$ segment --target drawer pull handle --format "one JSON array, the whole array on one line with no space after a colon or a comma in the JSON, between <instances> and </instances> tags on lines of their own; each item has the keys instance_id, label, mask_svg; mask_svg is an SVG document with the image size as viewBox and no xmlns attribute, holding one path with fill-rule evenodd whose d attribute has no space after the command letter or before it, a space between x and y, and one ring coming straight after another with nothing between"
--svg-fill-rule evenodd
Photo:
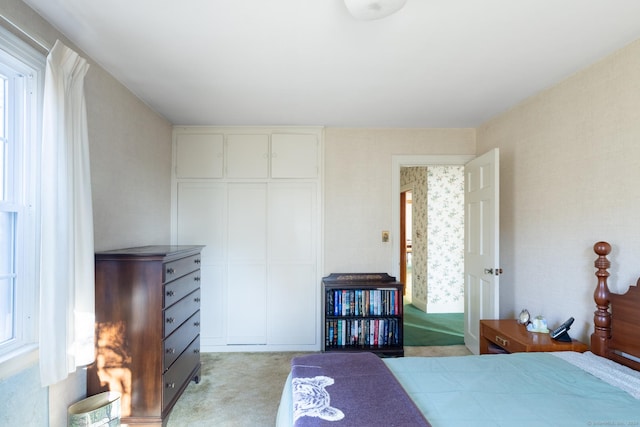
<instances>
[{"instance_id":1,"label":"drawer pull handle","mask_svg":"<svg viewBox=\"0 0 640 427\"><path fill-rule=\"evenodd\" d=\"M171 389L175 388L175 383L166 383L165 387L169 389Z\"/></svg>"},{"instance_id":2,"label":"drawer pull handle","mask_svg":"<svg viewBox=\"0 0 640 427\"><path fill-rule=\"evenodd\" d=\"M201 260L199 259L195 259L194 262L196 264L200 264L201 262Z\"/></svg>"},{"instance_id":3,"label":"drawer pull handle","mask_svg":"<svg viewBox=\"0 0 640 427\"><path fill-rule=\"evenodd\" d=\"M509 341L499 336L496 336L496 342L500 345L504 347L504 346L508 346L509 342Z\"/></svg>"},{"instance_id":4,"label":"drawer pull handle","mask_svg":"<svg viewBox=\"0 0 640 427\"><path fill-rule=\"evenodd\" d=\"M174 323L175 319L172 317L170 317L166 319L166 323L170 324Z\"/></svg>"},{"instance_id":5,"label":"drawer pull handle","mask_svg":"<svg viewBox=\"0 0 640 427\"><path fill-rule=\"evenodd\" d=\"M171 275L174 274L175 271L174 268L168 268L167 270L167 274Z\"/></svg>"},{"instance_id":6,"label":"drawer pull handle","mask_svg":"<svg viewBox=\"0 0 640 427\"><path fill-rule=\"evenodd\" d=\"M199 276L195 276L197 277L194 277L194 281L199 282L200 281L200 277Z\"/></svg>"},{"instance_id":7,"label":"drawer pull handle","mask_svg":"<svg viewBox=\"0 0 640 427\"><path fill-rule=\"evenodd\" d=\"M166 351L167 354L174 354L175 352L175 348L167 348Z\"/></svg>"},{"instance_id":8,"label":"drawer pull handle","mask_svg":"<svg viewBox=\"0 0 640 427\"><path fill-rule=\"evenodd\" d=\"M166 296L170 297L174 296L174 291L171 290L166 292Z\"/></svg>"}]
</instances>

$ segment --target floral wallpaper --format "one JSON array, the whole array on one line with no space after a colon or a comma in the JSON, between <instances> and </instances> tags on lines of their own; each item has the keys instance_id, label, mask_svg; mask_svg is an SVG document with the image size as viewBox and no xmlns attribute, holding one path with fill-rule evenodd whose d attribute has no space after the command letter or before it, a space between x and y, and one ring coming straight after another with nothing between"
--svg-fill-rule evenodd
<instances>
[{"instance_id":1,"label":"floral wallpaper","mask_svg":"<svg viewBox=\"0 0 640 427\"><path fill-rule=\"evenodd\" d=\"M428 167L407 167L401 169L401 186L411 186L413 199L412 204L412 300L416 306L429 312L464 312L464 166L430 166Z\"/></svg>"},{"instance_id":2,"label":"floral wallpaper","mask_svg":"<svg viewBox=\"0 0 640 427\"><path fill-rule=\"evenodd\" d=\"M427 170L427 256L428 262L427 273L428 293L427 312L464 312L464 166L429 166Z\"/></svg>"},{"instance_id":3,"label":"floral wallpaper","mask_svg":"<svg viewBox=\"0 0 640 427\"><path fill-rule=\"evenodd\" d=\"M423 167L403 167L401 170L401 186L411 186L412 194L412 250L411 299L414 304L419 308L424 309L427 302L427 210L427 168Z\"/></svg>"}]
</instances>

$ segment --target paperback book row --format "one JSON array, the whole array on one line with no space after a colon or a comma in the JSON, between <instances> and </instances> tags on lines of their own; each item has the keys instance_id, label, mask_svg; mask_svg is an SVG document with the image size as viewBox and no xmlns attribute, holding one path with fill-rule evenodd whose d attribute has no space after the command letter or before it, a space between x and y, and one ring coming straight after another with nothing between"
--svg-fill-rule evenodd
<instances>
[{"instance_id":1,"label":"paperback book row","mask_svg":"<svg viewBox=\"0 0 640 427\"><path fill-rule=\"evenodd\" d=\"M327 320L325 324L325 348L344 348L348 347L377 348L398 346L402 343L400 323L403 320L396 318L377 318L375 319L339 319Z\"/></svg>"},{"instance_id":2,"label":"paperback book row","mask_svg":"<svg viewBox=\"0 0 640 427\"><path fill-rule=\"evenodd\" d=\"M399 305L401 300L398 296L398 289L394 288L387 289L360 289L356 290L344 289L335 289L327 290L325 298L326 312L326 316L388 316L397 315L401 313Z\"/></svg>"}]
</instances>

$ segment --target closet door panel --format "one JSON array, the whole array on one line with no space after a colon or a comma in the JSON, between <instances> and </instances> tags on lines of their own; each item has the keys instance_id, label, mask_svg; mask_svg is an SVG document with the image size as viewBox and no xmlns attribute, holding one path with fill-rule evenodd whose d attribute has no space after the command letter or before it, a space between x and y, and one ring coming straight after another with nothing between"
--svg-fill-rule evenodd
<instances>
[{"instance_id":1,"label":"closet door panel","mask_svg":"<svg viewBox=\"0 0 640 427\"><path fill-rule=\"evenodd\" d=\"M318 230L317 218L316 183L274 183L269 186L268 212L269 224L269 257L272 262L315 262Z\"/></svg>"},{"instance_id":2,"label":"closet door panel","mask_svg":"<svg viewBox=\"0 0 640 427\"><path fill-rule=\"evenodd\" d=\"M270 183L268 203L269 232L268 251L269 256L268 307L268 331L270 344L299 344L312 345L316 343L317 317L316 249L318 229L316 191L316 183L279 183Z\"/></svg>"},{"instance_id":3,"label":"closet door panel","mask_svg":"<svg viewBox=\"0 0 640 427\"><path fill-rule=\"evenodd\" d=\"M267 310L265 301L267 297L266 284L266 264L230 263L228 267L227 302L227 344L267 344L266 323Z\"/></svg>"},{"instance_id":4,"label":"closet door panel","mask_svg":"<svg viewBox=\"0 0 640 427\"><path fill-rule=\"evenodd\" d=\"M200 183L183 182L178 184L177 197L177 230L176 243L180 245L189 242L197 242L197 244L206 245L202 252L202 264L209 264L223 263L225 259L226 213L226 184L218 183Z\"/></svg>"},{"instance_id":5,"label":"closet door panel","mask_svg":"<svg viewBox=\"0 0 640 427\"><path fill-rule=\"evenodd\" d=\"M319 318L316 305L318 289L316 282L316 270L314 264L270 264L268 288L268 343L276 345L296 344L301 345L315 345L317 338L317 323Z\"/></svg>"},{"instance_id":6,"label":"closet door panel","mask_svg":"<svg viewBox=\"0 0 640 427\"><path fill-rule=\"evenodd\" d=\"M226 344L225 336L226 330L226 301L224 297L224 282L225 266L218 264L214 265L205 265L201 267L201 310L200 314L201 330L201 346L218 345L222 345Z\"/></svg>"},{"instance_id":7,"label":"closet door panel","mask_svg":"<svg viewBox=\"0 0 640 427\"><path fill-rule=\"evenodd\" d=\"M201 345L225 345L225 321L226 301L224 297L224 276L226 269L225 247L226 243L226 215L227 185L222 183L183 182L178 184L177 197L177 227L176 244L182 245L194 242L205 246L201 253L201 313L200 317L201 327Z\"/></svg>"},{"instance_id":8,"label":"closet door panel","mask_svg":"<svg viewBox=\"0 0 640 427\"><path fill-rule=\"evenodd\" d=\"M266 261L266 201L267 195L266 184L229 184L228 197L228 242L227 256L230 261Z\"/></svg>"},{"instance_id":9,"label":"closet door panel","mask_svg":"<svg viewBox=\"0 0 640 427\"><path fill-rule=\"evenodd\" d=\"M261 134L231 134L227 136L226 152L227 166L227 178L268 178L269 152L269 136Z\"/></svg>"},{"instance_id":10,"label":"closet door panel","mask_svg":"<svg viewBox=\"0 0 640 427\"><path fill-rule=\"evenodd\" d=\"M176 178L221 178L223 174L224 155L223 157L224 136L221 134L180 134L176 136Z\"/></svg>"},{"instance_id":11,"label":"closet door panel","mask_svg":"<svg viewBox=\"0 0 640 427\"><path fill-rule=\"evenodd\" d=\"M271 157L273 178L316 178L318 175L319 164L318 159L318 140L316 135L310 134L278 134L276 133L272 135Z\"/></svg>"},{"instance_id":12,"label":"closet door panel","mask_svg":"<svg viewBox=\"0 0 640 427\"><path fill-rule=\"evenodd\" d=\"M266 214L267 184L247 184L229 184L227 201L228 205L228 238L227 257L228 261L227 292L227 344L266 344L266 277L267 265L266 242L267 231Z\"/></svg>"}]
</instances>

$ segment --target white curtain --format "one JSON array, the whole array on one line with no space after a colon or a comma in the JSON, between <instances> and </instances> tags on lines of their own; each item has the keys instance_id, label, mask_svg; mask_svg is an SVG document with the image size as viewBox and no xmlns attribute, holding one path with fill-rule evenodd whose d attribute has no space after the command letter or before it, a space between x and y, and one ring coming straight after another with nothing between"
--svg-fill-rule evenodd
<instances>
[{"instance_id":1,"label":"white curtain","mask_svg":"<svg viewBox=\"0 0 640 427\"><path fill-rule=\"evenodd\" d=\"M94 358L94 325L95 315L94 292L94 257L93 224L89 154L84 87L84 78L90 65L76 53L57 40L47 58L45 77L43 116L41 210L40 319L40 369L42 386L47 386L63 380L78 367L91 363Z\"/></svg>"}]
</instances>

